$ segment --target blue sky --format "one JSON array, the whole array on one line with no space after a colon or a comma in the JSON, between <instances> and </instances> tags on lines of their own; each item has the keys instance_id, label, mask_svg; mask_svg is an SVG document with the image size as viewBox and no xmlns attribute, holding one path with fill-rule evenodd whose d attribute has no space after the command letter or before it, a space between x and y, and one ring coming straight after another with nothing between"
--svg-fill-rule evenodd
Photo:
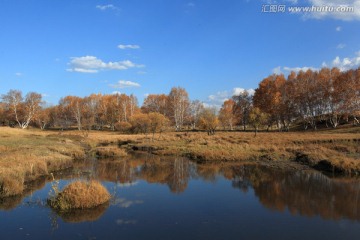
<instances>
[{"instance_id":1,"label":"blue sky","mask_svg":"<svg viewBox=\"0 0 360 240\"><path fill-rule=\"evenodd\" d=\"M86 96L92 93L110 94L115 91L137 95L140 105L147 93L169 93L172 86L181 86L187 90L191 99L198 99L210 105L218 105L234 93L246 89L255 89L263 78L275 72L287 74L291 70L337 66L343 69L357 67L360 63L360 0L355 0L277 0L225 0L221 1L201 0L106 0L1 0L0 15L0 93L4 94L13 88L24 92L35 91L43 94L45 101L56 104L60 98L69 95ZM354 7L354 12L346 13L323 12L311 14L283 12L262 12L262 7L270 5L302 6L323 5L337 5L342 3Z\"/></svg>"}]
</instances>

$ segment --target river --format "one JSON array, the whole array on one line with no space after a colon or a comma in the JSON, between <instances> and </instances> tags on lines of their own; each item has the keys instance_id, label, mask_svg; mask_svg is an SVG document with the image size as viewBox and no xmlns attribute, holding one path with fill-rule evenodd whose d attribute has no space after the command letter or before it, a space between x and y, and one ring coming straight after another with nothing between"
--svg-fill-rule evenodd
<instances>
[{"instance_id":1,"label":"river","mask_svg":"<svg viewBox=\"0 0 360 240\"><path fill-rule=\"evenodd\" d=\"M51 178L43 178L28 185L23 195L10 198L0 199L0 240L27 239L182 239L326 239L360 239L360 180L353 178L331 178L317 171L303 170L286 170L253 165L223 163L215 164L197 164L185 158L173 157L162 157L146 154L136 154L124 159L110 160L90 160L77 163L73 169L55 175L60 188L77 179L99 179L112 195L110 203L91 210L70 212L58 214L46 205L46 201L55 183Z\"/></svg>"}]
</instances>

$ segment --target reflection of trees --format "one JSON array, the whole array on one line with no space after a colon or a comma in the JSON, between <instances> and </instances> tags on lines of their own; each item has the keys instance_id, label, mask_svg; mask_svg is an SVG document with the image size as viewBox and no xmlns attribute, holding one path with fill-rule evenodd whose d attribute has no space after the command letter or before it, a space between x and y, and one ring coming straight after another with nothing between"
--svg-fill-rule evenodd
<instances>
[{"instance_id":1,"label":"reflection of trees","mask_svg":"<svg viewBox=\"0 0 360 240\"><path fill-rule=\"evenodd\" d=\"M189 160L182 158L175 158L173 162L173 172L170 176L168 184L172 192L179 193L183 192L187 187L189 179Z\"/></svg>"},{"instance_id":2,"label":"reflection of trees","mask_svg":"<svg viewBox=\"0 0 360 240\"><path fill-rule=\"evenodd\" d=\"M257 167L254 166L244 170L244 166L232 169L242 173L242 175L234 178L233 186L241 189L250 184L254 189L256 195L264 206L276 210L282 211L287 208L291 213L309 216L319 215L326 219L337 219L346 218L356 220L360 220L360 184L359 180L353 179L331 179L320 173L316 172L299 171L295 172L283 171L272 169L268 169L259 166Z\"/></svg>"},{"instance_id":3,"label":"reflection of trees","mask_svg":"<svg viewBox=\"0 0 360 240\"><path fill-rule=\"evenodd\" d=\"M320 173L305 173L299 172L294 174L288 175L271 182L267 182L254 190L259 197L261 202L266 206L273 207L277 209L287 206L293 214L300 213L298 214L309 216L319 215L327 219L339 219L343 217L360 220L360 188L359 181L353 180L342 180L330 179Z\"/></svg>"},{"instance_id":4,"label":"reflection of trees","mask_svg":"<svg viewBox=\"0 0 360 240\"><path fill-rule=\"evenodd\" d=\"M158 183L167 184L172 192L179 193L183 192L186 188L190 177L190 173L189 160L179 157L173 158L160 158L151 160L145 162L141 169L139 177L140 177L149 182L154 182Z\"/></svg>"},{"instance_id":5,"label":"reflection of trees","mask_svg":"<svg viewBox=\"0 0 360 240\"><path fill-rule=\"evenodd\" d=\"M135 157L131 156L127 158L117 161L110 161L102 160L97 163L96 170L96 174L100 180L104 180L113 182L128 183L134 182L138 179L143 179L150 183L154 183L167 184L172 192L178 193L182 192L186 189L190 176L189 160L179 157L172 157L170 158L144 154L145 155L138 155Z\"/></svg>"}]
</instances>

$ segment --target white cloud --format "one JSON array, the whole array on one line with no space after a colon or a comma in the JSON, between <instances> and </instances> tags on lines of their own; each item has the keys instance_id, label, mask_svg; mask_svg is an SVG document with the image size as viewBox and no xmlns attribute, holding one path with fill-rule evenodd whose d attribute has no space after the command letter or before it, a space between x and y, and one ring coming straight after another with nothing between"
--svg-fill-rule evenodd
<instances>
[{"instance_id":1,"label":"white cloud","mask_svg":"<svg viewBox=\"0 0 360 240\"><path fill-rule=\"evenodd\" d=\"M220 91L215 94L211 95L208 96L208 100L214 103L221 103L221 104L225 101L229 99L229 97L231 97L227 91Z\"/></svg>"},{"instance_id":2,"label":"white cloud","mask_svg":"<svg viewBox=\"0 0 360 240\"><path fill-rule=\"evenodd\" d=\"M341 43L339 44L338 44L336 48L338 49L342 49L346 47L346 44Z\"/></svg>"},{"instance_id":3,"label":"white cloud","mask_svg":"<svg viewBox=\"0 0 360 240\"><path fill-rule=\"evenodd\" d=\"M106 63L94 56L84 56L82 57L72 57L70 63L69 62L70 68L66 70L71 72L92 73L96 73L100 70L125 70L130 68L139 67L143 67L143 65L138 65L134 63L129 60L120 61L116 62L110 62Z\"/></svg>"},{"instance_id":4,"label":"white cloud","mask_svg":"<svg viewBox=\"0 0 360 240\"><path fill-rule=\"evenodd\" d=\"M304 14L304 17L307 18L321 19L326 18L332 18L346 21L359 20L360 20L360 1L358 0L308 0L310 6L323 6L332 7L336 9L338 7L353 7L353 11L348 12L340 11L318 11Z\"/></svg>"},{"instance_id":5,"label":"white cloud","mask_svg":"<svg viewBox=\"0 0 360 240\"><path fill-rule=\"evenodd\" d=\"M208 96L207 102L206 100L204 103L204 107L213 107L219 110L224 102L232 97L232 96L241 94L242 93L246 90L249 94L249 95L253 95L255 92L255 90L250 88L251 89L246 89L238 87L234 87L232 91L220 91L214 94Z\"/></svg>"},{"instance_id":6,"label":"white cloud","mask_svg":"<svg viewBox=\"0 0 360 240\"><path fill-rule=\"evenodd\" d=\"M281 68L281 66L277 66L279 67L276 67L271 71L275 74L281 74L282 73Z\"/></svg>"},{"instance_id":7,"label":"white cloud","mask_svg":"<svg viewBox=\"0 0 360 240\"><path fill-rule=\"evenodd\" d=\"M41 96L44 97L49 97L51 95L45 94L47 93L42 93Z\"/></svg>"},{"instance_id":8,"label":"white cloud","mask_svg":"<svg viewBox=\"0 0 360 240\"><path fill-rule=\"evenodd\" d=\"M289 72L293 71L296 72L302 71L305 72L310 69L310 70L315 71L319 70L319 69L314 67L310 67L304 66L306 67L283 67L283 70Z\"/></svg>"},{"instance_id":9,"label":"white cloud","mask_svg":"<svg viewBox=\"0 0 360 240\"><path fill-rule=\"evenodd\" d=\"M343 29L342 28L341 26L337 26L336 29L337 32L339 32Z\"/></svg>"},{"instance_id":10,"label":"white cloud","mask_svg":"<svg viewBox=\"0 0 360 240\"><path fill-rule=\"evenodd\" d=\"M20 72L18 72L14 74L18 77L20 77L24 75Z\"/></svg>"},{"instance_id":11,"label":"white cloud","mask_svg":"<svg viewBox=\"0 0 360 240\"><path fill-rule=\"evenodd\" d=\"M353 58L346 57L342 59L338 56L331 62L331 66L339 68L341 71L345 71L351 69L351 68L355 68L360 66L360 51L356 53L355 57L351 57Z\"/></svg>"},{"instance_id":12,"label":"white cloud","mask_svg":"<svg viewBox=\"0 0 360 240\"><path fill-rule=\"evenodd\" d=\"M123 50L126 49L138 49L141 47L138 45L127 45L121 44L117 46L119 47L118 48Z\"/></svg>"},{"instance_id":13,"label":"white cloud","mask_svg":"<svg viewBox=\"0 0 360 240\"><path fill-rule=\"evenodd\" d=\"M238 88L234 88L233 91L232 95L239 95L243 93L245 91L246 91L250 94L248 95L254 95L255 91L254 89L250 88L251 89Z\"/></svg>"},{"instance_id":14,"label":"white cloud","mask_svg":"<svg viewBox=\"0 0 360 240\"><path fill-rule=\"evenodd\" d=\"M114 91L110 94L115 95L120 95L122 93L119 91Z\"/></svg>"},{"instance_id":15,"label":"white cloud","mask_svg":"<svg viewBox=\"0 0 360 240\"><path fill-rule=\"evenodd\" d=\"M113 88L119 88L119 89L131 87L140 87L140 84L135 82L122 80L119 80L118 83L114 84L110 84L109 86Z\"/></svg>"},{"instance_id":16,"label":"white cloud","mask_svg":"<svg viewBox=\"0 0 360 240\"><path fill-rule=\"evenodd\" d=\"M97 5L96 8L102 11L109 10L117 10L119 9L115 6L111 4L107 4L109 5Z\"/></svg>"}]
</instances>

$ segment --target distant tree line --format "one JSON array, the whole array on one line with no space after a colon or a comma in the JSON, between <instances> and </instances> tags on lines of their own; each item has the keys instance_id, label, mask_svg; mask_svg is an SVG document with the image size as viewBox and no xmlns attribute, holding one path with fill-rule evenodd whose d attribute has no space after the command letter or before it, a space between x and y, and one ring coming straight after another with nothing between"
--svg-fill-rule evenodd
<instances>
[{"instance_id":1,"label":"distant tree line","mask_svg":"<svg viewBox=\"0 0 360 240\"><path fill-rule=\"evenodd\" d=\"M360 111L360 68L342 72L338 69L323 68L318 71L309 70L290 73L287 78L282 74L273 74L262 80L252 96L246 90L225 101L219 111L214 108L205 107L203 103L198 100L191 101L186 90L180 87L173 87L168 94L150 94L145 99L143 105L139 107L137 99L134 95L118 94L92 94L83 98L76 96L66 96L60 99L58 105L49 107L43 102L41 94L33 92L27 93L24 97L21 91L12 90L1 96L0 109L0 124L22 128L31 126L43 129L51 128L68 129L75 127L79 130L107 130L138 133L150 133L161 132L170 127L177 131L186 129L191 130L201 129L205 130L210 134L214 134L217 127L221 126L227 130L240 129L246 131L249 126L257 132L260 127L271 128L275 126L280 131L288 131L294 122L301 123L305 129L310 128L316 130L319 123L335 128L342 122L353 121L354 124L359 124Z\"/></svg>"},{"instance_id":2,"label":"distant tree line","mask_svg":"<svg viewBox=\"0 0 360 240\"><path fill-rule=\"evenodd\" d=\"M309 70L290 73L287 78L282 74L273 74L263 79L260 83L253 96L251 96L245 91L224 102L219 113L219 119L224 128L232 129L235 125L241 125L244 131L249 125L257 130L260 126L264 126L268 128L275 126L280 131L288 131L290 127L294 122L302 124L304 129L312 128L315 131L320 123L328 127L336 128L342 121L345 122L353 121L354 124L359 125L360 109L360 68L342 72L337 68L323 68L318 71Z\"/></svg>"}]
</instances>

